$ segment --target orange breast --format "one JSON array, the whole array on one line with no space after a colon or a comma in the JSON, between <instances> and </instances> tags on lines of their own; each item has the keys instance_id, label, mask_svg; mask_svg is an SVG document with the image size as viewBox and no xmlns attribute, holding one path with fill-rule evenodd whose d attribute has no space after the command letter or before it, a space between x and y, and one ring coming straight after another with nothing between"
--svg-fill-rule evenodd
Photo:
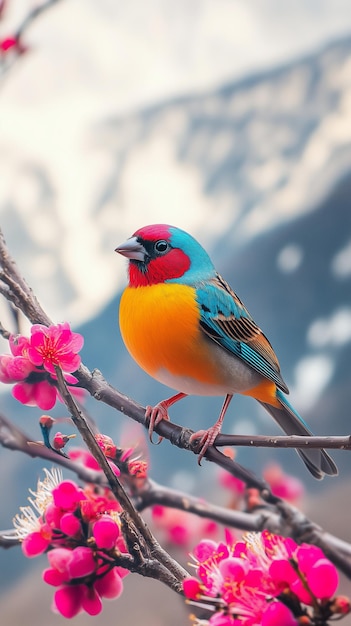
<instances>
[{"instance_id":1,"label":"orange breast","mask_svg":"<svg viewBox=\"0 0 351 626\"><path fill-rule=\"evenodd\" d=\"M159 370L165 370L176 376L185 376L209 384L217 383L217 375L215 365L212 361L208 345L199 326L199 312L195 297L195 291L191 286L161 283L152 286L132 288L128 286L122 295L120 307L120 327L123 339L129 352L140 366L151 375L157 378Z\"/></svg>"},{"instance_id":2,"label":"orange breast","mask_svg":"<svg viewBox=\"0 0 351 626\"><path fill-rule=\"evenodd\" d=\"M263 379L259 384L247 391L242 391L243 395L247 395L252 397L262 402L267 403L278 408L281 406L276 396L276 392L277 388L275 383L268 379Z\"/></svg>"}]
</instances>

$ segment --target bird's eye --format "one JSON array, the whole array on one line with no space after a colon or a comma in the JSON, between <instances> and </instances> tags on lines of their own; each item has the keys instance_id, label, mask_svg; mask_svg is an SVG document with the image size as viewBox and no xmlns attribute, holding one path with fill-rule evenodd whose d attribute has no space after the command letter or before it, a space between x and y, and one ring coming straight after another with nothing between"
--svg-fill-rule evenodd
<instances>
[{"instance_id":1,"label":"bird's eye","mask_svg":"<svg viewBox=\"0 0 351 626\"><path fill-rule=\"evenodd\" d=\"M160 254L164 254L169 248L169 245L167 241L165 240L158 240L154 245L155 251Z\"/></svg>"}]
</instances>

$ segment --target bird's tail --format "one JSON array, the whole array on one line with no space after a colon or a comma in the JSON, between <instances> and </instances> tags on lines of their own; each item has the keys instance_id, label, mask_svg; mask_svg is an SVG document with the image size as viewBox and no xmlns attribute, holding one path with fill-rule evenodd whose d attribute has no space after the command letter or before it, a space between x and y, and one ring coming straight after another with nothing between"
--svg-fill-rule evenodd
<instances>
[{"instance_id":1,"label":"bird's tail","mask_svg":"<svg viewBox=\"0 0 351 626\"><path fill-rule=\"evenodd\" d=\"M276 397L278 401L278 406L273 406L267 403L261 402L262 406L268 411L287 435L311 436L312 434L303 420L291 405L281 391L277 388ZM338 471L337 467L332 459L325 450L316 448L298 449L297 452L301 457L308 469L315 478L322 479L324 474L331 475L337 475Z\"/></svg>"}]
</instances>

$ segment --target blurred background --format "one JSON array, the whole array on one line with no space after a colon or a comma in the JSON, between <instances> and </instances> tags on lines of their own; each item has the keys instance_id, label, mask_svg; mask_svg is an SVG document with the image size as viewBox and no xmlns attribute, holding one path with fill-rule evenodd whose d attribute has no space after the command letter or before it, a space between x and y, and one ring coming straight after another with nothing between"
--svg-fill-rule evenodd
<instances>
[{"instance_id":1,"label":"blurred background","mask_svg":"<svg viewBox=\"0 0 351 626\"><path fill-rule=\"evenodd\" d=\"M126 265L113 249L144 224L159 222L174 224L191 232L209 251L216 266L240 296L275 348L295 406L318 435L348 434L351 397L351 15L349 0L143 0L60 0L33 22L22 39L28 50L2 77L0 85L0 224L11 252L47 313L56 322L67 321L86 338L82 358L91 369L97 366L114 386L143 404L152 404L168 396L169 390L148 378L127 355L118 331L118 299L126 280ZM304 509L327 529L351 541L349 496L344 490L350 479L350 456L344 452L332 453L340 469L340 477L319 484L308 476L295 451L240 450L237 459L259 473L272 458L304 480L308 493ZM42 563L24 561L20 550L0 551L0 596L2 623L64 624L64 620L50 612L51 589L40 583ZM113 623L178 624L183 610L181 601L162 587L162 604L159 583L141 581L131 576L126 581L126 592L118 602L108 604L95 623ZM209 498L218 491L214 469L165 443L149 449L152 478ZM19 507L26 504L28 486L34 488L44 465L0 448L0 528L8 528ZM235 398L226 417L223 432L272 434L278 432L270 417L251 399ZM195 429L212 424L220 409L221 399L188 398L172 409L172 418ZM0 389L1 410L35 438L40 438L37 424L40 410L19 406L4 385ZM0 25L0 40L12 35L31 10L41 3L28 0L9 0ZM89 408L104 432L116 438L127 428L127 418L90 401ZM2 303L0 320L11 330L12 319ZM62 405L52 414L65 416ZM86 616L75 618L79 626Z\"/></svg>"}]
</instances>

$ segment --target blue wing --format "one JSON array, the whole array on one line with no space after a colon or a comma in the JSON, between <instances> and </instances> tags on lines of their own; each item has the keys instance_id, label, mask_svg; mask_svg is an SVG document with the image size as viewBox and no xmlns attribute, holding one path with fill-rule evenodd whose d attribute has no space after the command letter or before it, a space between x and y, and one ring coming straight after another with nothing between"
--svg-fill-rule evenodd
<instances>
[{"instance_id":1,"label":"blue wing","mask_svg":"<svg viewBox=\"0 0 351 626\"><path fill-rule=\"evenodd\" d=\"M226 282L225 282L219 274L212 280L197 286L197 300L201 317L200 324L203 331L213 340L234 355L240 358L259 373L271 380L285 393L289 392L280 372L279 362L271 345L261 330L254 321L244 305Z\"/></svg>"}]
</instances>

